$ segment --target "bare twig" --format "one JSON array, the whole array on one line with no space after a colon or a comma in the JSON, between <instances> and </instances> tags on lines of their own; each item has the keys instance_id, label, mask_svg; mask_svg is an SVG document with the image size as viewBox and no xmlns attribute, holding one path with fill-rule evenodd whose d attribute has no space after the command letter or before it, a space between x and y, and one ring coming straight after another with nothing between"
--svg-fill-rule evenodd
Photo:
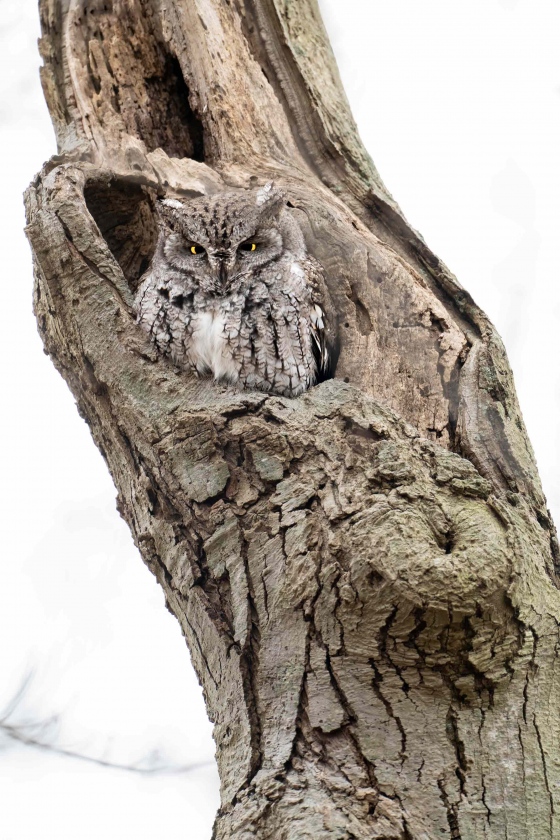
<instances>
[{"instance_id":1,"label":"bare twig","mask_svg":"<svg viewBox=\"0 0 560 840\"><path fill-rule=\"evenodd\" d=\"M27 695L34 676L33 672L29 672L23 679L21 684L0 715L0 732L10 741L57 755L79 760L100 766L146 775L173 774L185 774L210 765L214 762L208 760L182 765L158 761L159 754L158 750L154 750L138 762L132 764L111 761L103 758L93 756L61 746L55 742L56 734L60 721L60 715L53 715L47 718L21 722L15 722L13 718L21 707Z\"/></svg>"}]
</instances>

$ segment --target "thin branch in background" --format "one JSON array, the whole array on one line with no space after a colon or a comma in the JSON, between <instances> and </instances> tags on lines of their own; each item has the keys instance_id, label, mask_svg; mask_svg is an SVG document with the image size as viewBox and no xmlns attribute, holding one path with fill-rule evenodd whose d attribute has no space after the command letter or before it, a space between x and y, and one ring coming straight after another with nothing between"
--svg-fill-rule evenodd
<instances>
[{"instance_id":1,"label":"thin branch in background","mask_svg":"<svg viewBox=\"0 0 560 840\"><path fill-rule=\"evenodd\" d=\"M64 747L56 743L60 724L60 715L54 715L41 719L15 721L27 696L34 677L33 672L29 672L23 679L21 685L0 714L0 732L9 742L17 743L56 755L62 756L105 767L146 775L173 774L185 774L213 764L212 760L207 760L184 765L168 763L160 759L160 753L156 748L134 764L116 762L85 754L79 751ZM0 743L0 749L8 745Z\"/></svg>"}]
</instances>

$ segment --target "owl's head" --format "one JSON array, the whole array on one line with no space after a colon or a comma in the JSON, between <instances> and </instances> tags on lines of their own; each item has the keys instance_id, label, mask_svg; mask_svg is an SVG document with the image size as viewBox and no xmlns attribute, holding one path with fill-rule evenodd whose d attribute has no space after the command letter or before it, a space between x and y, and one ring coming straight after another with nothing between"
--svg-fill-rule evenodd
<instances>
[{"instance_id":1,"label":"owl's head","mask_svg":"<svg viewBox=\"0 0 560 840\"><path fill-rule=\"evenodd\" d=\"M170 267L194 279L201 290L212 295L223 295L236 291L258 270L288 253L297 259L305 250L302 235L298 225L285 208L286 197L270 183L257 190L223 192L210 197L201 197L184 203L173 199L165 199L157 203L160 222L159 248L163 258Z\"/></svg>"}]
</instances>

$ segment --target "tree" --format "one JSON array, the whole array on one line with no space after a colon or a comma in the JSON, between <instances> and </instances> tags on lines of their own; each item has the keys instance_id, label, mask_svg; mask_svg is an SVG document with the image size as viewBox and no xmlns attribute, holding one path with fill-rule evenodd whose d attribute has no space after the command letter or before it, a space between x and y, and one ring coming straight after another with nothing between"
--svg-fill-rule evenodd
<instances>
[{"instance_id":1,"label":"tree","mask_svg":"<svg viewBox=\"0 0 560 840\"><path fill-rule=\"evenodd\" d=\"M36 313L46 349L72 390L117 486L120 510L184 631L214 726L223 795L214 838L263 838L554 838L560 770L557 754L558 548L502 345L490 322L403 217L359 141L314 0L170 2L162 8L149 0L72 6L42 3L44 86L60 149L28 191L26 201L36 272ZM310 249L325 266L341 343L336 376L296 400L233 391L194 379L158 359L135 326L131 308L134 291L154 249L154 198L160 194L188 197L230 186L247 187L272 179L283 187L306 232Z\"/></svg>"}]
</instances>

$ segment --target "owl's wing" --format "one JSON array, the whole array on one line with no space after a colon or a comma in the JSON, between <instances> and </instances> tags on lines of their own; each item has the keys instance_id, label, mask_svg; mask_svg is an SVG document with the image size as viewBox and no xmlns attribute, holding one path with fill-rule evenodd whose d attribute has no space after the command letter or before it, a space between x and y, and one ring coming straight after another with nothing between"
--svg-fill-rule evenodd
<instances>
[{"instance_id":1,"label":"owl's wing","mask_svg":"<svg viewBox=\"0 0 560 840\"><path fill-rule=\"evenodd\" d=\"M317 370L320 379L325 378L328 374L330 367L330 356L326 340L325 317L323 310L319 304L316 303L311 305L310 314L310 324L314 357L316 361Z\"/></svg>"},{"instance_id":2,"label":"owl's wing","mask_svg":"<svg viewBox=\"0 0 560 840\"><path fill-rule=\"evenodd\" d=\"M319 382L332 375L333 355L330 348L332 341L328 323L323 304L323 300L327 292L323 267L315 258L308 254L305 260L305 275L311 295L311 299L309 303L309 318L312 343L312 348L316 363L318 378Z\"/></svg>"}]
</instances>

